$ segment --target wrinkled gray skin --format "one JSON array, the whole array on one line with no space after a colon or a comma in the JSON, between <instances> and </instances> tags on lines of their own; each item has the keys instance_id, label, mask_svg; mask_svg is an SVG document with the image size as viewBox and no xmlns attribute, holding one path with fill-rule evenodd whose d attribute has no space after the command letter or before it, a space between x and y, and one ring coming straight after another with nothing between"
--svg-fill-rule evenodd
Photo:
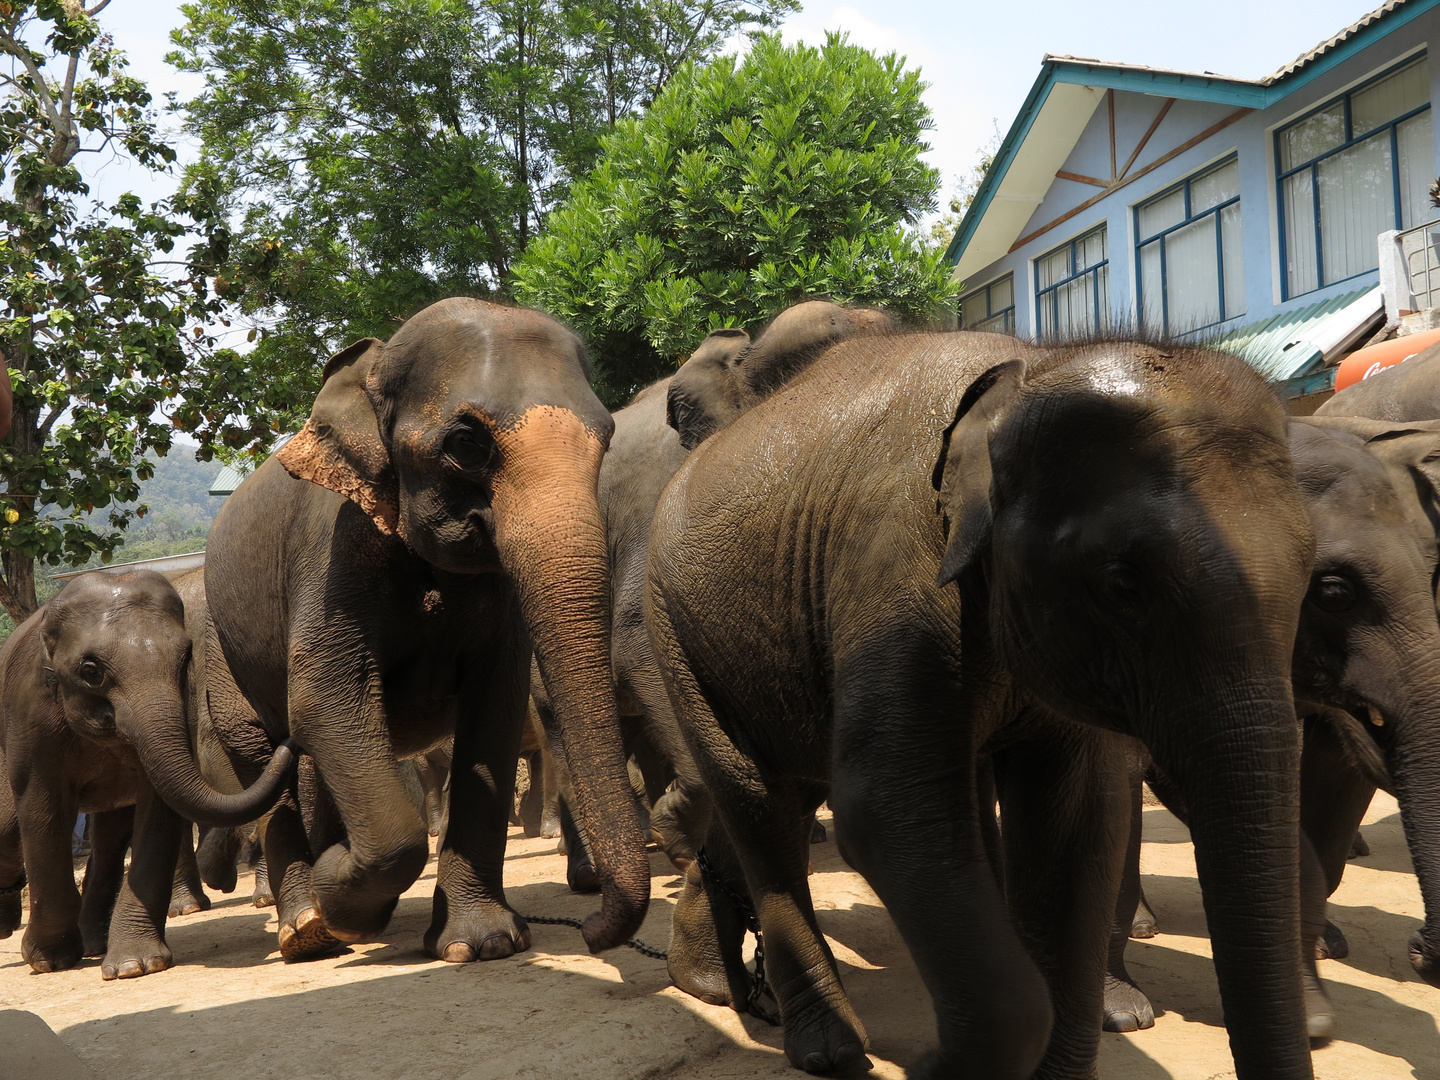
<instances>
[{"instance_id":1,"label":"wrinkled gray skin","mask_svg":"<svg viewBox=\"0 0 1440 1080\"><path fill-rule=\"evenodd\" d=\"M529 928L504 899L503 857L533 653L556 706L551 740L566 752L601 876L602 906L581 931L594 951L618 945L636 932L649 902L649 872L620 747L609 669L609 586L603 527L595 498L596 476L614 424L591 390L583 346L566 328L541 313L457 297L431 305L406 321L386 343L367 338L331 358L307 426L227 499L210 533L206 569L212 649L219 649L259 721L248 725L211 718L242 780L266 746L289 734L315 764L312 778L302 766L293 800L278 806L265 829L266 860L277 901L281 955L298 960L379 935L428 858L428 823L408 798L400 761L455 738L448 827L441 843L427 952L452 963L499 958L529 947Z\"/></svg>"},{"instance_id":2,"label":"wrinkled gray skin","mask_svg":"<svg viewBox=\"0 0 1440 1080\"><path fill-rule=\"evenodd\" d=\"M1431 590L1437 563L1436 544L1428 514L1440 509L1433 485L1440 480L1440 468L1426 458L1440 455L1440 433L1409 432L1397 425L1377 425L1371 444L1343 429L1349 423L1323 418L1291 422L1291 449L1297 478L1316 537L1316 562L1300 616L1292 669L1292 684L1305 731L1301 761L1302 878L1304 888L1302 958L1306 965L1308 1030L1313 1039L1332 1035L1335 1012L1321 988L1315 966L1317 941L1325 928L1324 899L1338 887L1354 835L1377 784L1400 795L1406 833L1424 890L1440 837L1440 803L1433 795L1440 777L1440 627ZM1132 769L1132 839L1112 940L1104 1025L1107 1031L1128 1031L1153 1025L1153 1009L1124 970L1123 951L1139 897L1139 785L1145 762ZM1433 983L1438 974L1424 947L1411 946L1418 973ZM1158 777L1156 792L1184 819L1186 810ZM1389 453L1395 476L1370 448Z\"/></svg>"},{"instance_id":3,"label":"wrinkled gray skin","mask_svg":"<svg viewBox=\"0 0 1440 1080\"><path fill-rule=\"evenodd\" d=\"M1330 417L1354 416L1389 421L1426 421L1440 419L1440 343L1428 347L1409 360L1386 369L1335 394L1316 410L1316 415Z\"/></svg>"},{"instance_id":4,"label":"wrinkled gray skin","mask_svg":"<svg viewBox=\"0 0 1440 1080\"><path fill-rule=\"evenodd\" d=\"M0 653L0 738L8 783L0 783L0 879L7 887L0 903L0 933L7 937L19 923L18 879L22 871L30 885L31 911L21 953L37 973L71 968L84 955L103 955L101 972L104 979L137 977L167 969L173 960L163 932L170 907L195 910L177 891L198 892L189 824L165 802L171 795L204 812L207 825L234 825L264 813L287 781L293 756L282 747L249 791L221 795L195 774L172 770L176 736L183 742L192 705L191 643L180 598L167 580L147 570L119 575L93 573L74 578L58 596L18 628ZM74 887L69 838L79 811L95 815L83 898ZM123 866L127 843L133 852L128 874Z\"/></svg>"},{"instance_id":5,"label":"wrinkled gray skin","mask_svg":"<svg viewBox=\"0 0 1440 1080\"><path fill-rule=\"evenodd\" d=\"M791 1063L817 1072L862 1059L866 1040L816 921L805 876L808 815L828 796L844 857L876 888L910 948L936 1006L940 1043L909 1075L1025 1078L1094 1075L1105 956L1128 832L1123 756L1114 734L1137 736L1180 785L1192 809L1198 868L1237 1073L1242 1080L1297 1080L1311 1076L1298 955L1298 735L1288 677L1297 616L1314 550L1289 460L1284 412L1249 366L1221 354L1116 342L1044 351L998 335L961 333L844 343L696 450L665 490L651 530L647 619L667 691L715 805L705 875L692 866L674 916L669 969L678 986L711 1003L745 1003L751 983L740 957L744 915L731 896L748 892L759 918ZM1004 887L988 842L978 760L988 752L1003 813Z\"/></svg>"},{"instance_id":6,"label":"wrinkled gray skin","mask_svg":"<svg viewBox=\"0 0 1440 1080\"><path fill-rule=\"evenodd\" d=\"M815 300L794 305L778 315L752 338L740 329L711 332L673 376L648 386L614 416L615 431L600 471L598 497L605 524L613 593L612 662L626 752L636 756L652 798L650 821L656 843L683 873L702 843L710 820L710 801L674 718L644 624L645 566L648 537L655 508L667 483L694 447L775 392L830 347L847 338L894 332L895 326L883 312ZM584 836L569 836L570 818L563 813L571 888L594 888ZM538 709L549 709L543 688L532 674L532 689ZM562 769L559 781L563 792L566 782Z\"/></svg>"}]
</instances>

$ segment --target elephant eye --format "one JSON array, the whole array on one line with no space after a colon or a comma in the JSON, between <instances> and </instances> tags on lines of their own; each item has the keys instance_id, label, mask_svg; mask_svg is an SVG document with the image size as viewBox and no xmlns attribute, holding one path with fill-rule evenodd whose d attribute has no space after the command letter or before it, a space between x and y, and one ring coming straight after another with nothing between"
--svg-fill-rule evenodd
<instances>
[{"instance_id":1,"label":"elephant eye","mask_svg":"<svg viewBox=\"0 0 1440 1080\"><path fill-rule=\"evenodd\" d=\"M1336 574L1321 575L1313 581L1309 593L1309 599L1318 607L1327 612L1338 613L1348 610L1354 606L1358 599L1358 591L1352 581L1344 576Z\"/></svg>"},{"instance_id":2,"label":"elephant eye","mask_svg":"<svg viewBox=\"0 0 1440 1080\"><path fill-rule=\"evenodd\" d=\"M444 452L458 467L467 472L484 472L494 468L499 452L494 440L488 433L467 426L457 428L448 435L444 442Z\"/></svg>"},{"instance_id":3,"label":"elephant eye","mask_svg":"<svg viewBox=\"0 0 1440 1080\"><path fill-rule=\"evenodd\" d=\"M1143 591L1139 576L1133 567L1126 564L1112 563L1102 568L1102 580L1111 597L1123 605L1131 607L1139 606L1143 600Z\"/></svg>"},{"instance_id":4,"label":"elephant eye","mask_svg":"<svg viewBox=\"0 0 1440 1080\"><path fill-rule=\"evenodd\" d=\"M76 668L76 674L82 683L93 688L98 687L104 682L104 671L100 664L92 658L87 658Z\"/></svg>"}]
</instances>

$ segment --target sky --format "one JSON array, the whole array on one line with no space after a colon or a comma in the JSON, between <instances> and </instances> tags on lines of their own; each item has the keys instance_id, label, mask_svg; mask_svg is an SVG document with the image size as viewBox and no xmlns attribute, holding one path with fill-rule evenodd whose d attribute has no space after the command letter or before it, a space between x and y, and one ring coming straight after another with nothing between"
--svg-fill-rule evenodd
<instances>
[{"instance_id":1,"label":"sky","mask_svg":"<svg viewBox=\"0 0 1440 1080\"><path fill-rule=\"evenodd\" d=\"M944 193L977 161L998 127L1003 134L1018 111L1047 52L1250 78L1265 76L1349 25L1375 6L1378 0L1308 0L1304 3L1269 0L1089 0L1014 0L981 3L953 0L861 0L838 5L817 0L787 20L782 29L785 38L820 44L829 30L847 31L854 42L880 52L901 52L930 85L925 96L934 118L927 160L941 171ZM183 21L173 0L113 0L100 18L130 56L133 73L149 81L158 101L166 91L177 90L183 97L199 88L198 77L177 72L164 62L169 31ZM146 183L143 171L108 160L103 189L134 189L148 198L164 195L163 188Z\"/></svg>"}]
</instances>

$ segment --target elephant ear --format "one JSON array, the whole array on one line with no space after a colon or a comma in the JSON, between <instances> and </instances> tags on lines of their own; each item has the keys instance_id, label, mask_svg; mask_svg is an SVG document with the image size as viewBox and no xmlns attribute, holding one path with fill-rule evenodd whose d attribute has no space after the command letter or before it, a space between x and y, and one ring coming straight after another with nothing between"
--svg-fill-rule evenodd
<instances>
[{"instance_id":1,"label":"elephant ear","mask_svg":"<svg viewBox=\"0 0 1440 1080\"><path fill-rule=\"evenodd\" d=\"M1440 421L1400 422L1324 415L1303 418L1300 422L1333 430L1344 431L1363 439L1367 447L1386 467L1403 496L1412 490L1425 519L1415 522L1440 536ZM1407 510L1415 505L1404 499Z\"/></svg>"},{"instance_id":2,"label":"elephant ear","mask_svg":"<svg viewBox=\"0 0 1440 1080\"><path fill-rule=\"evenodd\" d=\"M365 338L336 354L325 364L323 384L304 428L277 453L280 462L292 476L315 483L358 504L384 534L395 535L398 525L398 490L388 449L382 437L375 409L366 387L367 380L384 347L378 339Z\"/></svg>"},{"instance_id":3,"label":"elephant ear","mask_svg":"<svg viewBox=\"0 0 1440 1080\"><path fill-rule=\"evenodd\" d=\"M949 532L947 547L935 582L940 588L955 580L988 544L994 527L991 499L992 467L989 444L991 425L1015 396L1023 380L1024 364L1019 360L1011 360L988 369L967 388L942 439L940 453L932 474L932 486L940 493L939 508L943 511Z\"/></svg>"},{"instance_id":4,"label":"elephant ear","mask_svg":"<svg viewBox=\"0 0 1440 1080\"><path fill-rule=\"evenodd\" d=\"M711 333L671 378L667 393L667 424L679 433L682 446L691 451L708 436L726 426L739 416L743 408L736 366L750 344L750 335L739 329L721 329Z\"/></svg>"}]
</instances>

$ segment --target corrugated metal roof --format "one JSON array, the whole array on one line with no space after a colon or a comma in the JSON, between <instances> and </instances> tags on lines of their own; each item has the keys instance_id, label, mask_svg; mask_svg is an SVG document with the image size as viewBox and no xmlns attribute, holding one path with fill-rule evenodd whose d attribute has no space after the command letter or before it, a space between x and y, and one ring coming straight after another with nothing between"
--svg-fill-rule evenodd
<instances>
[{"instance_id":1,"label":"corrugated metal roof","mask_svg":"<svg viewBox=\"0 0 1440 1080\"><path fill-rule=\"evenodd\" d=\"M70 580L83 574L96 571L111 574L120 574L139 569L147 569L167 575L177 575L203 566L205 561L205 550L198 552L166 556L150 559L105 565L50 575L55 580Z\"/></svg>"},{"instance_id":2,"label":"corrugated metal roof","mask_svg":"<svg viewBox=\"0 0 1440 1080\"><path fill-rule=\"evenodd\" d=\"M1389 0L1384 4L1363 16L1357 21L1276 71L1261 81L1270 84L1292 75L1346 41L1355 34L1406 4L1408 0Z\"/></svg>"},{"instance_id":3,"label":"corrugated metal roof","mask_svg":"<svg viewBox=\"0 0 1440 1080\"><path fill-rule=\"evenodd\" d=\"M208 492L210 496L229 496L250 473L241 471L232 466L226 465L211 482ZM293 437L293 433L282 434L277 438L272 448L272 453L279 450L283 446Z\"/></svg>"},{"instance_id":4,"label":"corrugated metal roof","mask_svg":"<svg viewBox=\"0 0 1440 1080\"><path fill-rule=\"evenodd\" d=\"M1383 300L1377 309L1375 285L1367 285L1359 289L1239 327L1204 341L1206 347L1231 353L1247 361L1268 381L1279 382L1301 375L1329 360L1338 359L1337 354L1378 314L1383 315Z\"/></svg>"}]
</instances>

